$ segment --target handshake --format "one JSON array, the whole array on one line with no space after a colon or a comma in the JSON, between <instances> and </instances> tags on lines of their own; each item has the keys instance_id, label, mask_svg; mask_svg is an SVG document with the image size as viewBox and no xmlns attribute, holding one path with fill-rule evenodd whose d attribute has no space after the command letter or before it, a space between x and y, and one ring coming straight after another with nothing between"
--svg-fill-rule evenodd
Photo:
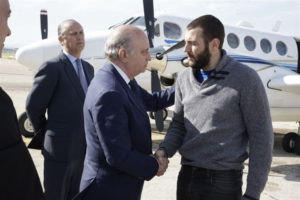
<instances>
[{"instance_id":1,"label":"handshake","mask_svg":"<svg viewBox=\"0 0 300 200\"><path fill-rule=\"evenodd\" d=\"M169 160L168 159L164 151L162 150L157 150L154 155L150 155L156 159L159 165L159 168L156 175L158 176L162 176L166 171L166 170L168 167Z\"/></svg>"}]
</instances>

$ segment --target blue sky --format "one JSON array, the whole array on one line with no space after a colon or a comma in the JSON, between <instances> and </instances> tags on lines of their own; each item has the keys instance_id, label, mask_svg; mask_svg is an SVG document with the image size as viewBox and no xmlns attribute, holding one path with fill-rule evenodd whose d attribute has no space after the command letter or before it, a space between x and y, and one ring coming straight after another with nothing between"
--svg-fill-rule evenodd
<instances>
[{"instance_id":1,"label":"blue sky","mask_svg":"<svg viewBox=\"0 0 300 200\"><path fill-rule=\"evenodd\" d=\"M142 14L143 10L142 0L47 0L9 0L11 5L12 14L9 20L9 24L12 31L12 35L6 39L5 47L19 47L36 41L41 40L39 14L41 9L48 9L49 37L56 37L57 33L57 26L62 20L72 18L78 21L83 25L85 32L106 29L112 25L135 15ZM176 15L192 19L205 14L212 14L219 18L225 24L234 25L241 21L246 21L250 23L257 29L262 30L271 31L277 21L281 21L279 32L295 36L300 38L300 0L154 0L154 6L155 12L170 14L176 14Z\"/></svg>"}]
</instances>

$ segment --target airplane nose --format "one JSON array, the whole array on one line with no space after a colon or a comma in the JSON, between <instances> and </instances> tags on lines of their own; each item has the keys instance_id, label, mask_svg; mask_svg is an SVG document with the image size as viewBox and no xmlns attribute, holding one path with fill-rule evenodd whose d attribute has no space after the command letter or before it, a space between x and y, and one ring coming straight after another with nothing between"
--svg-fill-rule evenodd
<instances>
[{"instance_id":1,"label":"airplane nose","mask_svg":"<svg viewBox=\"0 0 300 200\"><path fill-rule=\"evenodd\" d=\"M29 45L19 48L16 53L16 60L21 64L25 66L29 66L32 67L37 66L42 62L43 56L43 51L40 46L40 45L36 43L36 44Z\"/></svg>"},{"instance_id":2,"label":"airplane nose","mask_svg":"<svg viewBox=\"0 0 300 200\"><path fill-rule=\"evenodd\" d=\"M20 48L16 53L16 60L21 64L30 68L34 71L36 71L41 64L46 61L54 57L60 53L61 48L57 39L58 38L48 38L50 39L45 39L40 41Z\"/></svg>"}]
</instances>

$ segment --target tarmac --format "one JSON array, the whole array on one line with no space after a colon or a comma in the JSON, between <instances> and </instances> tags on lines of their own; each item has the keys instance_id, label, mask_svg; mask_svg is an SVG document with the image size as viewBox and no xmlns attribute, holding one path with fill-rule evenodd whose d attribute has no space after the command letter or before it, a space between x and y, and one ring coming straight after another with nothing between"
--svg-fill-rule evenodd
<instances>
[{"instance_id":1,"label":"tarmac","mask_svg":"<svg viewBox=\"0 0 300 200\"><path fill-rule=\"evenodd\" d=\"M284 152L281 146L281 141L285 133L290 132L297 132L298 126L297 122L277 122L273 124L275 140L273 154L273 159L271 169L266 186L261 196L260 200L300 200L300 156L293 154ZM13 101L18 115L24 112L26 98L32 85L33 77L33 73L23 66L19 64L14 60L0 59L0 86L9 94ZM176 185L178 172L180 169L180 156L177 152L170 160L169 166L167 171L162 177L155 177L150 181L145 181L144 188L142 195L142 200L176 200ZM152 129L153 151L155 151L158 145L163 139L165 135L167 127L171 120L169 116L165 122L165 130L161 132L156 131L155 128L154 121L151 120ZM42 183L43 181L43 158L40 151L36 150L29 150L33 159ZM246 185L246 180L248 172L248 160L246 160L243 175L243 182L244 180L243 190L244 192ZM25 143L29 144L30 138L24 138Z\"/></svg>"}]
</instances>

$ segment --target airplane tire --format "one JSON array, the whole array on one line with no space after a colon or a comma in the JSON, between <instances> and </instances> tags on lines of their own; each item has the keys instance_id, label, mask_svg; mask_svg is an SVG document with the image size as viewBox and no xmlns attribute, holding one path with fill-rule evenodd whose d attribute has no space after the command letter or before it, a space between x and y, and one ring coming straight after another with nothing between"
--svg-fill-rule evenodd
<instances>
[{"instance_id":1,"label":"airplane tire","mask_svg":"<svg viewBox=\"0 0 300 200\"><path fill-rule=\"evenodd\" d=\"M33 137L34 135L34 133L32 125L27 116L26 112L24 112L19 116L18 121L18 123L21 134L25 137Z\"/></svg>"},{"instance_id":2,"label":"airplane tire","mask_svg":"<svg viewBox=\"0 0 300 200\"><path fill-rule=\"evenodd\" d=\"M163 120L164 120L168 117L168 113L167 109L163 109ZM154 119L154 112L150 112L149 115L151 119Z\"/></svg>"},{"instance_id":3,"label":"airplane tire","mask_svg":"<svg viewBox=\"0 0 300 200\"><path fill-rule=\"evenodd\" d=\"M297 135L295 143L295 153L299 155L300 155L300 135Z\"/></svg>"},{"instance_id":4,"label":"airplane tire","mask_svg":"<svg viewBox=\"0 0 300 200\"><path fill-rule=\"evenodd\" d=\"M154 119L154 112L150 112L149 115L150 118L153 119Z\"/></svg>"},{"instance_id":5,"label":"airplane tire","mask_svg":"<svg viewBox=\"0 0 300 200\"><path fill-rule=\"evenodd\" d=\"M295 133L291 132L284 135L282 142L282 146L284 150L285 151L291 153L295 152L295 149L296 139L298 135Z\"/></svg>"}]
</instances>

